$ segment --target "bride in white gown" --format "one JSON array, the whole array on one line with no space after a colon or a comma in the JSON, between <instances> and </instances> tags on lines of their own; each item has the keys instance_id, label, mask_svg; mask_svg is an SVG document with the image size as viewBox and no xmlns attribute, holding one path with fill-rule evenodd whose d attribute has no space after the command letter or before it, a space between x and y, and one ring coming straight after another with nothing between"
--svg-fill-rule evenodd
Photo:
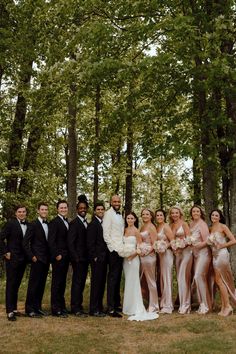
<instances>
[{"instance_id":1,"label":"bride in white gown","mask_svg":"<svg viewBox=\"0 0 236 354\"><path fill-rule=\"evenodd\" d=\"M126 226L124 236L124 249L119 254L124 257L123 267L125 276L125 283L123 305L123 313L129 315L128 320L133 320L140 321L156 319L160 316L154 312L151 313L147 312L143 304L140 282L140 272L139 270L140 266L140 262L139 257L137 251L137 247L142 241L142 239L138 229L135 225L138 221L137 216L133 213L128 214L126 218Z\"/></svg>"}]
</instances>

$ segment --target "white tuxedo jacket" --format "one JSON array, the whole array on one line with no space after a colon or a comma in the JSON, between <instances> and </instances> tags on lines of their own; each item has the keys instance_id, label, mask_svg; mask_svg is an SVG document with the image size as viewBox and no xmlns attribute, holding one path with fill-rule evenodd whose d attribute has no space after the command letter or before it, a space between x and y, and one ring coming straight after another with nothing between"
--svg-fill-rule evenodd
<instances>
[{"instance_id":1,"label":"white tuxedo jacket","mask_svg":"<svg viewBox=\"0 0 236 354\"><path fill-rule=\"evenodd\" d=\"M110 209L106 211L103 220L103 233L104 239L110 252L114 251L118 252L123 246L124 225L124 221L121 215L120 214L116 214L116 211L111 207Z\"/></svg>"}]
</instances>

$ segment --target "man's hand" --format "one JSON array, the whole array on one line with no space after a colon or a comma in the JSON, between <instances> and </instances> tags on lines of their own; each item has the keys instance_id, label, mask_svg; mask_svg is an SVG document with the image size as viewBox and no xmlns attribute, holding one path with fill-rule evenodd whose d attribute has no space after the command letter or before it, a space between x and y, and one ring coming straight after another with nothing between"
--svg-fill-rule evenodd
<instances>
[{"instance_id":1,"label":"man's hand","mask_svg":"<svg viewBox=\"0 0 236 354\"><path fill-rule=\"evenodd\" d=\"M33 255L32 260L34 263L37 262L37 258L38 257L34 256Z\"/></svg>"},{"instance_id":2,"label":"man's hand","mask_svg":"<svg viewBox=\"0 0 236 354\"><path fill-rule=\"evenodd\" d=\"M62 259L62 255L58 255L57 257L56 255L56 260L59 261Z\"/></svg>"}]
</instances>

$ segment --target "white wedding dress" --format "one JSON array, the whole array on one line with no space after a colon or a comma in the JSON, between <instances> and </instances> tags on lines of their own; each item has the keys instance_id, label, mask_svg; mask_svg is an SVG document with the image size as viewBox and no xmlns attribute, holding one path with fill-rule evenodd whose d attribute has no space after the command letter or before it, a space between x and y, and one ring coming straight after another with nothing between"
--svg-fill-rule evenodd
<instances>
[{"instance_id":1,"label":"white wedding dress","mask_svg":"<svg viewBox=\"0 0 236 354\"><path fill-rule=\"evenodd\" d=\"M140 261L138 256L137 256L130 261L129 262L128 258L124 258L123 266L125 277L125 283L123 305L123 313L129 315L128 320L143 321L156 319L160 316L154 312L147 312L143 304L139 275ZM134 252L136 249L136 236L129 236L124 238L124 243L129 245L129 248L132 244Z\"/></svg>"}]
</instances>

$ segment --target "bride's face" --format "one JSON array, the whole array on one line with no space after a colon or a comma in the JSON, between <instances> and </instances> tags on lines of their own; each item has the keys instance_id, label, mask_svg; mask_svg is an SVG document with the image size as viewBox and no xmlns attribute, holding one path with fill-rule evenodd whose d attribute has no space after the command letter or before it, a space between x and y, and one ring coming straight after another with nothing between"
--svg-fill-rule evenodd
<instances>
[{"instance_id":1,"label":"bride's face","mask_svg":"<svg viewBox=\"0 0 236 354\"><path fill-rule=\"evenodd\" d=\"M128 216L127 214L126 221L128 225L129 226L133 226L136 220L134 216L131 214L129 214Z\"/></svg>"}]
</instances>

